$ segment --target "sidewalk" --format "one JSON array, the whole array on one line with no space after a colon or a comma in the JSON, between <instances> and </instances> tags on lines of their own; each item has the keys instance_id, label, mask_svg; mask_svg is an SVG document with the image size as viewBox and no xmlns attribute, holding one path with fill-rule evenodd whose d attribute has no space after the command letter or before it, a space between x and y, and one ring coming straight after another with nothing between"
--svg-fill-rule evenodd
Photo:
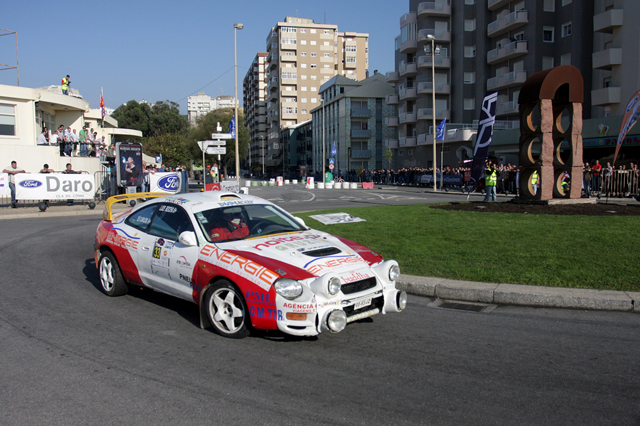
<instances>
[{"instance_id":1,"label":"sidewalk","mask_svg":"<svg viewBox=\"0 0 640 426\"><path fill-rule=\"evenodd\" d=\"M549 287L496 283L488 283L452 280L443 278L401 275L396 286L410 294L442 299L481 303L556 308L614 311L623 311L640 313L640 292L631 292ZM0 220L7 219L48 217L60 217L94 215L97 221L103 215L104 203L97 204L93 210L86 204L75 203L72 207L61 204L51 205L45 212L41 212L37 206L10 208L0 208ZM117 203L112 207L115 212L126 211L131 207L127 204Z\"/></svg>"}]
</instances>

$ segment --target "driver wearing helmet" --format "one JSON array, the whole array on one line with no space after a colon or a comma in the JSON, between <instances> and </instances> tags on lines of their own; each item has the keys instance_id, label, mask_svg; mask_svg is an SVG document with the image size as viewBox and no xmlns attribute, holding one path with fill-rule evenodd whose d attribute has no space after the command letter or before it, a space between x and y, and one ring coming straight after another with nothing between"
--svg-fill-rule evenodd
<instances>
[{"instance_id":1,"label":"driver wearing helmet","mask_svg":"<svg viewBox=\"0 0 640 426\"><path fill-rule=\"evenodd\" d=\"M245 222L241 210L233 211L227 210L221 214L213 221L214 225L210 231L210 237L212 241L224 241L245 238L249 233L249 229Z\"/></svg>"}]
</instances>

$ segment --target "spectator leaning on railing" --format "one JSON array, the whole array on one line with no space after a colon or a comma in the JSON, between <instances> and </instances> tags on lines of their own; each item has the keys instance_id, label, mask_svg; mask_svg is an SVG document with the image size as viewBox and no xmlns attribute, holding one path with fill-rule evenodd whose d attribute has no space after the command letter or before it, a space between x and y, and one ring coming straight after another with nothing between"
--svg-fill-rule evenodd
<instances>
[{"instance_id":1,"label":"spectator leaning on railing","mask_svg":"<svg viewBox=\"0 0 640 426\"><path fill-rule=\"evenodd\" d=\"M26 173L23 169L17 167L17 162L12 160L11 166L4 169L3 172L9 174L9 185L11 193L11 204L12 208L17 208L17 201L15 195L15 175L21 173Z\"/></svg>"}]
</instances>

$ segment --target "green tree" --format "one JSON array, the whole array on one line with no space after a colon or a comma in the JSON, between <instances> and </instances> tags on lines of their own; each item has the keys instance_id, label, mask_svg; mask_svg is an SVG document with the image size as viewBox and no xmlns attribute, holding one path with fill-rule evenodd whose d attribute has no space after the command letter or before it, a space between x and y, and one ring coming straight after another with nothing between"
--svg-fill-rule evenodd
<instances>
[{"instance_id":1,"label":"green tree","mask_svg":"<svg viewBox=\"0 0 640 426\"><path fill-rule=\"evenodd\" d=\"M196 124L189 133L190 147L192 158L202 158L202 153L196 141L211 140L211 133L219 133L216 128L218 122L222 128L222 133L227 133L230 120L234 115L234 109L218 109L198 118ZM239 114L238 119L239 123L237 127L239 138L238 142L240 159L244 158L248 154L249 140L249 134L244 124L244 116ZM229 169L235 172L235 141L232 139L227 139L226 154L221 157L221 166L226 177Z\"/></svg>"},{"instance_id":2,"label":"green tree","mask_svg":"<svg viewBox=\"0 0 640 426\"><path fill-rule=\"evenodd\" d=\"M173 133L184 133L188 128L188 119L184 116L180 115L179 108L179 104L168 100L157 102L151 107L151 111L149 123L150 136L158 136Z\"/></svg>"},{"instance_id":3,"label":"green tree","mask_svg":"<svg viewBox=\"0 0 640 426\"><path fill-rule=\"evenodd\" d=\"M143 152L148 155L153 156L162 155L163 163L170 167L174 167L180 164L190 167L192 155L189 148L187 141L184 136L178 133L167 133L167 134L143 138L142 142L143 146Z\"/></svg>"},{"instance_id":4,"label":"green tree","mask_svg":"<svg viewBox=\"0 0 640 426\"><path fill-rule=\"evenodd\" d=\"M117 109L110 115L118 121L118 127L142 131L143 137L151 136L150 129L150 121L151 109L148 104L141 104L134 100L131 100Z\"/></svg>"},{"instance_id":5,"label":"green tree","mask_svg":"<svg viewBox=\"0 0 640 426\"><path fill-rule=\"evenodd\" d=\"M385 152L383 154L383 158L387 160L387 168L392 168L392 163L393 153L391 149L387 147Z\"/></svg>"}]
</instances>

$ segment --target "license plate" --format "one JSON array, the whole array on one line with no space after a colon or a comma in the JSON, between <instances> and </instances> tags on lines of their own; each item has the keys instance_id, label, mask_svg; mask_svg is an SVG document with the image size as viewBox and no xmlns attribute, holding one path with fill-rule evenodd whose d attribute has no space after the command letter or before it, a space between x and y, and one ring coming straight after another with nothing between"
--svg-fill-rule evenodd
<instances>
[{"instance_id":1,"label":"license plate","mask_svg":"<svg viewBox=\"0 0 640 426\"><path fill-rule=\"evenodd\" d=\"M372 300L373 299L369 298L356 302L354 305L354 310L356 310L370 305Z\"/></svg>"}]
</instances>

